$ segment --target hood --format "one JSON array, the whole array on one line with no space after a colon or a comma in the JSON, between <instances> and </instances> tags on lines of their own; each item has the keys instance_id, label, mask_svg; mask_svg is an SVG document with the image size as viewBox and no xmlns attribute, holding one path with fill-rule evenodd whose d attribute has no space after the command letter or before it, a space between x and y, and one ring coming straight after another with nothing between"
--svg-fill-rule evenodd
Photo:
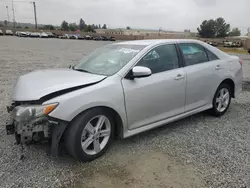
<instances>
[{"instance_id":1,"label":"hood","mask_svg":"<svg viewBox=\"0 0 250 188\"><path fill-rule=\"evenodd\" d=\"M86 85L93 84L99 82L107 77L105 76L92 74L88 73L80 72L70 69L49 69L45 70L40 70L29 73L20 77L17 82L15 86L13 91L12 100L17 101L29 101L38 100L43 97L50 94L72 88L79 88L80 86L84 87Z\"/></svg>"}]
</instances>

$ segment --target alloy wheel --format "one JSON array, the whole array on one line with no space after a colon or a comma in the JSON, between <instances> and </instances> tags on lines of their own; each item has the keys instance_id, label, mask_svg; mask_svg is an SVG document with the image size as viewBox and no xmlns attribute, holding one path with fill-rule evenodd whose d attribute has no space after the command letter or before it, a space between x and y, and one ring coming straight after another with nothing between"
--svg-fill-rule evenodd
<instances>
[{"instance_id":1,"label":"alloy wheel","mask_svg":"<svg viewBox=\"0 0 250 188\"><path fill-rule=\"evenodd\" d=\"M99 153L107 144L110 138L111 130L111 124L108 118L104 115L100 115L93 117L86 125L82 133L81 138L81 145L84 152L89 155L95 155Z\"/></svg>"},{"instance_id":2,"label":"alloy wheel","mask_svg":"<svg viewBox=\"0 0 250 188\"><path fill-rule=\"evenodd\" d=\"M222 88L218 93L216 97L216 103L215 101L216 107L216 109L220 112L224 112L227 108L229 104L230 100L230 94L228 89L226 88Z\"/></svg>"}]
</instances>

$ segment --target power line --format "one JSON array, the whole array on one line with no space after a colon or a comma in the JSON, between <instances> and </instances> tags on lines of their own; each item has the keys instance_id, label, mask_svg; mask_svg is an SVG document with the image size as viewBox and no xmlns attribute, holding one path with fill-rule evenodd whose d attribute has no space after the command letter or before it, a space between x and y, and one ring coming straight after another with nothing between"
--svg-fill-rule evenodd
<instances>
[{"instance_id":1,"label":"power line","mask_svg":"<svg viewBox=\"0 0 250 188\"><path fill-rule=\"evenodd\" d=\"M38 29L37 18L36 9L36 5L34 1L16 1L13 0L9 1L5 1L7 2L11 2L12 4L13 18L13 25L15 29L16 23L15 17L14 2L17 3L15 2L20 3L31 3L33 4L34 12L35 26L36 29ZM6 6L8 17L9 20L8 6Z\"/></svg>"},{"instance_id":2,"label":"power line","mask_svg":"<svg viewBox=\"0 0 250 188\"><path fill-rule=\"evenodd\" d=\"M12 2L25 3L34 3L31 1L4 1L7 2Z\"/></svg>"}]
</instances>

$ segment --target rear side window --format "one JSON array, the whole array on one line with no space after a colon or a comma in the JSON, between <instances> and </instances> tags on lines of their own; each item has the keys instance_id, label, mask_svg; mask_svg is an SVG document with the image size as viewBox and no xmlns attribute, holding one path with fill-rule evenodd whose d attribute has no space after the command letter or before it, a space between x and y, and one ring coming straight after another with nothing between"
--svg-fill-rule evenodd
<instances>
[{"instance_id":1,"label":"rear side window","mask_svg":"<svg viewBox=\"0 0 250 188\"><path fill-rule=\"evenodd\" d=\"M218 60L219 59L215 54L208 50L206 50L208 57L210 61Z\"/></svg>"},{"instance_id":2,"label":"rear side window","mask_svg":"<svg viewBox=\"0 0 250 188\"><path fill-rule=\"evenodd\" d=\"M180 43L179 45L182 52L184 56L185 62L187 66L192 65L193 65L209 61L207 54L204 48L201 46L197 44L187 43Z\"/></svg>"}]
</instances>

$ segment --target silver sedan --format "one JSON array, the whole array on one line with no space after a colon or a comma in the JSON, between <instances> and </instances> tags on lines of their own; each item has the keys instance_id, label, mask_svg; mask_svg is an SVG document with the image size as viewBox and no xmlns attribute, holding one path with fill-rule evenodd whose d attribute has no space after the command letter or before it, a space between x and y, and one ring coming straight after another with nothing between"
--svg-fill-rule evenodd
<instances>
[{"instance_id":1,"label":"silver sedan","mask_svg":"<svg viewBox=\"0 0 250 188\"><path fill-rule=\"evenodd\" d=\"M103 154L114 139L118 137L125 138L139 133L180 119L208 109L214 116L221 116L228 110L231 100L242 90L242 62L238 57L229 55L212 46L197 40L143 40L115 43L98 49L75 65L67 69L56 69L40 70L29 73L20 77L15 86L12 97L12 104L7 108L10 114L10 122L6 125L7 133L16 135L17 143L24 145L29 143L47 140L51 140L51 153L57 156L59 143L63 143L68 153L80 160L87 161L95 159Z\"/></svg>"}]
</instances>

